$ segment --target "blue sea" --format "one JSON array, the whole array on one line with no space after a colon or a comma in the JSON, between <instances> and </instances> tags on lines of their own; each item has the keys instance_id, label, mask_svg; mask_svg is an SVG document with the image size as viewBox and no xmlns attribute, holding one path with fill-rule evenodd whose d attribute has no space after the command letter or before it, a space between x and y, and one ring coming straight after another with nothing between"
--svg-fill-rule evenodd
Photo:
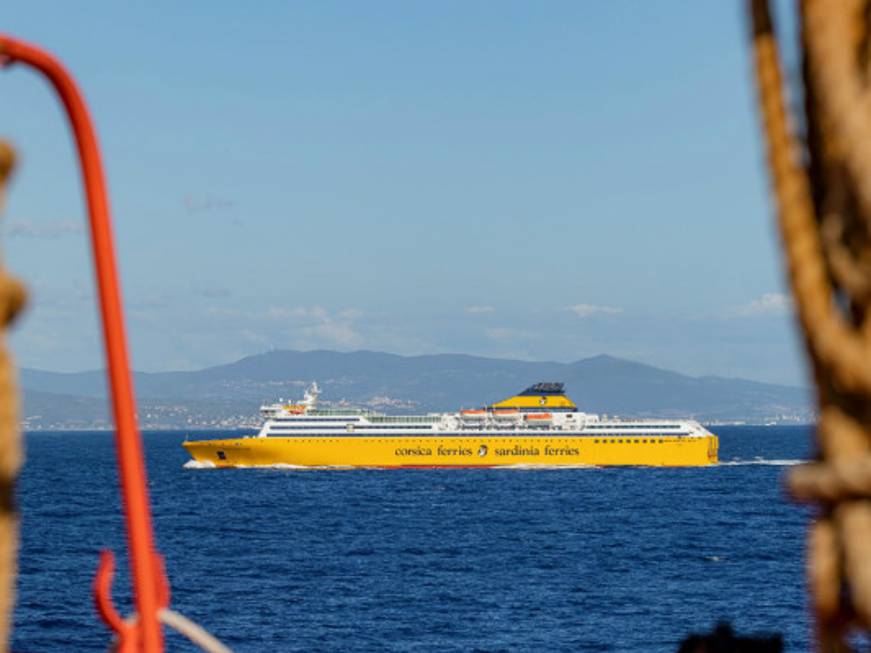
<instances>
[{"instance_id":1,"label":"blue sea","mask_svg":"<svg viewBox=\"0 0 871 653\"><path fill-rule=\"evenodd\" d=\"M157 540L172 586L172 607L199 622L237 652L286 651L674 651L687 634L711 630L719 620L729 620L740 634L782 632L788 652L811 649L803 566L804 531L812 512L786 498L782 482L791 465L812 455L810 427L719 427L721 466L692 469L609 468L522 470L383 470L187 469L182 432L144 433ZM111 434L102 432L39 433L26 435L27 459L18 491L24 526L13 646L18 652L105 651L111 636L94 612L90 589L100 549L109 548L124 556L125 542ZM123 559L113 594L120 610L132 610L127 572ZM169 635L168 651L196 651L178 636Z\"/></svg>"}]
</instances>

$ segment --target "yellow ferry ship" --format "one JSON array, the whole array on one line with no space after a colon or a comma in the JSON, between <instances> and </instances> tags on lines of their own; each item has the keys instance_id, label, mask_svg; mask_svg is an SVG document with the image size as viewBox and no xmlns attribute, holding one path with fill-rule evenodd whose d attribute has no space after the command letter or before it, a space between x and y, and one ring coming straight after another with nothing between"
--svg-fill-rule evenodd
<instances>
[{"instance_id":1,"label":"yellow ferry ship","mask_svg":"<svg viewBox=\"0 0 871 653\"><path fill-rule=\"evenodd\" d=\"M718 438L696 421L677 419L614 419L581 412L565 394L562 383L537 383L515 396L480 409L415 416L391 416L365 410L317 408L319 390L316 383L307 389L303 400L296 404L273 404L260 407L265 422L257 435L227 439L186 441L182 444L196 462L221 467L287 465L309 467L453 467L622 465L627 466L704 466L718 463Z\"/></svg>"}]
</instances>

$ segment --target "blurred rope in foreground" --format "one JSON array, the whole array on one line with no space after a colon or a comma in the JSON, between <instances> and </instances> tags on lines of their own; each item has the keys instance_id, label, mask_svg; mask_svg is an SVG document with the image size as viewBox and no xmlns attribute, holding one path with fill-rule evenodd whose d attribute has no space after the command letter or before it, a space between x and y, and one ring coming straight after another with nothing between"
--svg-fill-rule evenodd
<instances>
[{"instance_id":1,"label":"blurred rope in foreground","mask_svg":"<svg viewBox=\"0 0 871 653\"><path fill-rule=\"evenodd\" d=\"M820 511L808 535L808 574L819 649L828 652L849 652L851 634L871 631L871 85L871 3L867 0L803 0L799 2L802 81L793 91L803 102L799 115L792 115L785 100L778 44L767 0L749 0L754 67L770 175L796 314L802 329L816 384L819 419L817 430L818 462L796 469L789 477L790 492L800 500L817 503Z\"/></svg>"},{"instance_id":2,"label":"blurred rope in foreground","mask_svg":"<svg viewBox=\"0 0 871 653\"><path fill-rule=\"evenodd\" d=\"M17 571L18 533L18 516L14 493L16 480L23 458L19 427L19 398L17 390L15 369L2 339L5 328L25 304L25 291L20 283L6 275L5 271L0 266L0 652L8 651L11 631ZM15 162L15 150L0 140L0 209L2 209L6 184L12 172Z\"/></svg>"}]
</instances>

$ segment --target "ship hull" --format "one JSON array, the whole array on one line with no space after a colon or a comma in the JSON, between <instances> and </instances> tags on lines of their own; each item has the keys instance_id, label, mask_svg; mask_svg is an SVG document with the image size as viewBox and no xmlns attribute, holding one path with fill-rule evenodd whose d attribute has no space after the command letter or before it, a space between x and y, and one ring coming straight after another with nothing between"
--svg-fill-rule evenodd
<instances>
[{"instance_id":1,"label":"ship hull","mask_svg":"<svg viewBox=\"0 0 871 653\"><path fill-rule=\"evenodd\" d=\"M220 467L238 467L284 465L307 467L359 467L382 468L427 467L574 466L705 466L717 463L718 438L713 435L694 437L667 436L638 438L590 436L553 437L549 436L526 436L508 437L482 434L457 436L329 437L253 437L218 440L187 441L182 444L194 460Z\"/></svg>"}]
</instances>

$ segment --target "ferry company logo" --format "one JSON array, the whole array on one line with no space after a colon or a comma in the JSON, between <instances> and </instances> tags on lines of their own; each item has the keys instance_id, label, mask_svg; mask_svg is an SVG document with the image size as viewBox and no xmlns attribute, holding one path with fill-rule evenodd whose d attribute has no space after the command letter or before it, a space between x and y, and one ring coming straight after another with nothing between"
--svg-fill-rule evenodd
<instances>
[{"instance_id":1,"label":"ferry company logo","mask_svg":"<svg viewBox=\"0 0 871 653\"><path fill-rule=\"evenodd\" d=\"M483 444L479 447L478 452L478 456L480 457L484 457L486 456L488 452L488 447Z\"/></svg>"}]
</instances>

